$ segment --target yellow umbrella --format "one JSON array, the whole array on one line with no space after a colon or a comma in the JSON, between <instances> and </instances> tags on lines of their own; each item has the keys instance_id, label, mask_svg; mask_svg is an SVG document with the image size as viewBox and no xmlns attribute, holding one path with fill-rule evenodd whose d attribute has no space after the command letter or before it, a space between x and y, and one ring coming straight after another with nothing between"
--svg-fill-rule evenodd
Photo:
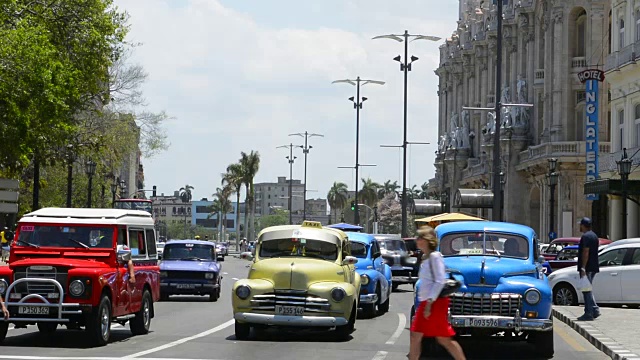
<instances>
[{"instance_id":1,"label":"yellow umbrella","mask_svg":"<svg viewBox=\"0 0 640 360\"><path fill-rule=\"evenodd\" d=\"M484 219L477 217L472 216L461 213L444 213L442 214L436 215L420 219L415 220L415 222L428 223L433 222L454 221L484 221Z\"/></svg>"}]
</instances>

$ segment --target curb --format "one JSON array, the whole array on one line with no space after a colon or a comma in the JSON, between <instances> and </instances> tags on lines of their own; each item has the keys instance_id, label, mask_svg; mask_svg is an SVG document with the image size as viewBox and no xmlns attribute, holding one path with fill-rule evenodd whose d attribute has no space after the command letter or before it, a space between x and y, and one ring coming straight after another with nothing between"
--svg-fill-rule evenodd
<instances>
[{"instance_id":1,"label":"curb","mask_svg":"<svg viewBox=\"0 0 640 360\"><path fill-rule=\"evenodd\" d=\"M588 323L580 322L561 313L561 312L553 308L553 316L572 328L599 350L614 360L640 360L640 356L626 349L614 340L607 337L598 330L588 325Z\"/></svg>"}]
</instances>

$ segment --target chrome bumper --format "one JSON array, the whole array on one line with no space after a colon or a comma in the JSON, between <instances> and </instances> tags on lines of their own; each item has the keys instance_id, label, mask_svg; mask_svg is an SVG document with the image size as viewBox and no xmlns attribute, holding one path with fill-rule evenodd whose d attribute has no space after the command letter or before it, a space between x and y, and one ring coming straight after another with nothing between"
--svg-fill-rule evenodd
<instances>
[{"instance_id":1,"label":"chrome bumper","mask_svg":"<svg viewBox=\"0 0 640 360\"><path fill-rule=\"evenodd\" d=\"M419 278L420 277L406 276L392 276L392 282L397 283L416 283Z\"/></svg>"},{"instance_id":2,"label":"chrome bumper","mask_svg":"<svg viewBox=\"0 0 640 360\"><path fill-rule=\"evenodd\" d=\"M377 302L378 301L378 297L377 294L361 294L360 297L360 304L373 304Z\"/></svg>"},{"instance_id":3,"label":"chrome bumper","mask_svg":"<svg viewBox=\"0 0 640 360\"><path fill-rule=\"evenodd\" d=\"M64 291L62 285L57 281L53 279L39 278L22 278L11 283L7 289L5 303L6 307L11 311L11 307L27 306L32 307L45 307L57 309L57 315L48 317L11 317L4 321L11 322L45 322L66 323L70 320L62 316L77 315L81 315L82 311L79 303L64 303ZM25 296L18 301L11 301L11 294L17 284L26 282L43 283L53 284L58 290L59 295L58 302L51 302L44 297L38 294L29 294ZM36 299L41 302L36 303L26 302L32 299Z\"/></svg>"},{"instance_id":4,"label":"chrome bumper","mask_svg":"<svg viewBox=\"0 0 640 360\"><path fill-rule=\"evenodd\" d=\"M519 311L517 311L515 317L472 315L451 315L449 312L449 322L453 327L462 328L506 329L518 332L523 330L528 331L551 331L553 328L553 322L549 319L530 319L521 317ZM492 324L489 326L486 324Z\"/></svg>"},{"instance_id":5,"label":"chrome bumper","mask_svg":"<svg viewBox=\"0 0 640 360\"><path fill-rule=\"evenodd\" d=\"M348 324L348 319L341 317L317 316L295 316L275 315L239 312L234 314L234 319L243 322L254 324L285 326L295 326L304 327L308 326L319 327L329 327L342 326Z\"/></svg>"}]
</instances>

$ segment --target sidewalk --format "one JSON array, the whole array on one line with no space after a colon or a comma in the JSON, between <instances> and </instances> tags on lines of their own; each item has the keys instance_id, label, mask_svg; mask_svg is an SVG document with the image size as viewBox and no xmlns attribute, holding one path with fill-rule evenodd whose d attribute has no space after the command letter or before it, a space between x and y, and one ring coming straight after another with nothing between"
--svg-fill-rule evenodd
<instances>
[{"instance_id":1,"label":"sidewalk","mask_svg":"<svg viewBox=\"0 0 640 360\"><path fill-rule=\"evenodd\" d=\"M601 316L597 319L593 321L578 321L575 319L584 313L583 307L565 306L554 306L553 314L556 318L570 326L597 348L609 356L614 360L640 360L640 328L638 325L640 322L640 310L637 309L600 307L601 312Z\"/></svg>"}]
</instances>

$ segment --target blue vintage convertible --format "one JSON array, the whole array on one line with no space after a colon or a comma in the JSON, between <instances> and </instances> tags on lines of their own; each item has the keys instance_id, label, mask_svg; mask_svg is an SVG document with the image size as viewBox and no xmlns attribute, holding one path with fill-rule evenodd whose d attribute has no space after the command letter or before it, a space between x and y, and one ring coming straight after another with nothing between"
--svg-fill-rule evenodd
<instances>
[{"instance_id":1,"label":"blue vintage convertible","mask_svg":"<svg viewBox=\"0 0 640 360\"><path fill-rule=\"evenodd\" d=\"M449 319L458 335L485 336L499 335L509 340L525 340L535 346L542 357L553 358L554 346L552 311L552 291L543 270L538 244L538 239L533 229L522 225L499 222L483 222L467 221L442 224L435 228L439 243L439 250L444 257L446 269L463 284L458 292L450 296ZM421 284L417 282L412 317L418 305L417 294Z\"/></svg>"},{"instance_id":2,"label":"blue vintage convertible","mask_svg":"<svg viewBox=\"0 0 640 360\"><path fill-rule=\"evenodd\" d=\"M359 303L366 317L373 317L378 313L384 313L388 311L392 286L392 276L390 267L383 262L379 245L374 236L369 234L362 233L348 232L347 234L350 241L351 249L351 255L359 259L356 265L356 272L361 276L361 282L360 299Z\"/></svg>"},{"instance_id":3,"label":"blue vintage convertible","mask_svg":"<svg viewBox=\"0 0 640 360\"><path fill-rule=\"evenodd\" d=\"M217 301L220 296L221 286L221 264L216 261L216 251L214 242L195 240L175 240L166 243L164 248L163 259L160 264L161 300L168 300L170 295L208 295L210 301Z\"/></svg>"}]
</instances>

